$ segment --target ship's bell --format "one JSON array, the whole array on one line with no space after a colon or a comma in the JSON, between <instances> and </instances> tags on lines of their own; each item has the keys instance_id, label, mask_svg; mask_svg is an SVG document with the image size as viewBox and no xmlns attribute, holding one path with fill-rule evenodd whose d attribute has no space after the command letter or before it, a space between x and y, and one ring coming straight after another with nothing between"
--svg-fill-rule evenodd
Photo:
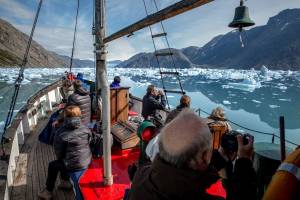
<instances>
[{"instance_id":1,"label":"ship's bell","mask_svg":"<svg viewBox=\"0 0 300 200\"><path fill-rule=\"evenodd\" d=\"M235 15L233 20L228 26L232 28L237 28L241 29L245 27L249 27L250 26L255 25L254 21L250 19L249 12L249 8L243 5L243 0L241 0L240 5L240 6L235 9Z\"/></svg>"}]
</instances>

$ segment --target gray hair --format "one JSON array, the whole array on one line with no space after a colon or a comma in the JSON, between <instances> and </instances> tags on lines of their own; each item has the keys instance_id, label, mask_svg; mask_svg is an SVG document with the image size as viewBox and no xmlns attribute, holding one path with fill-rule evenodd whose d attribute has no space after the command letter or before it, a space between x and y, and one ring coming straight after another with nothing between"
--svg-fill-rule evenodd
<instances>
[{"instance_id":1,"label":"gray hair","mask_svg":"<svg viewBox=\"0 0 300 200\"><path fill-rule=\"evenodd\" d=\"M206 130L202 127L204 127L208 129L206 124L203 123L202 119L193 113L188 111L180 114L164 128L162 129L161 134L164 134L164 132L172 131L170 126L176 126L172 128L176 128L178 132L178 127L182 126L185 121L190 119L190 120L194 121L190 126L194 126L190 128L187 124L184 130L181 132L182 136L190 137L192 136L193 138L184 142L188 143L186 146L176 153L169 151L164 144L163 137L160 138L159 143L159 154L162 159L174 166L180 168L185 166L198 155L201 155L212 147L212 141L211 134L202 133L203 130ZM180 140L180 138L177 139Z\"/></svg>"}]
</instances>

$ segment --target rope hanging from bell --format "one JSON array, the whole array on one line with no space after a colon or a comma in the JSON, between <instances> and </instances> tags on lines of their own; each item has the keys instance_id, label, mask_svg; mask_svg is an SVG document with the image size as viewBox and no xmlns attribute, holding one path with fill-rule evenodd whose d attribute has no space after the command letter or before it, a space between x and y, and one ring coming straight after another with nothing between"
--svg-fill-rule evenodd
<instances>
[{"instance_id":1,"label":"rope hanging from bell","mask_svg":"<svg viewBox=\"0 0 300 200\"><path fill-rule=\"evenodd\" d=\"M250 19L249 12L249 11L248 7L244 6L244 1L242 0L240 0L240 6L239 6L235 9L235 13L233 21L228 25L229 27L233 28L237 28L239 32L239 36L242 49L245 46L243 41L242 34L243 28L255 25L254 21Z\"/></svg>"}]
</instances>

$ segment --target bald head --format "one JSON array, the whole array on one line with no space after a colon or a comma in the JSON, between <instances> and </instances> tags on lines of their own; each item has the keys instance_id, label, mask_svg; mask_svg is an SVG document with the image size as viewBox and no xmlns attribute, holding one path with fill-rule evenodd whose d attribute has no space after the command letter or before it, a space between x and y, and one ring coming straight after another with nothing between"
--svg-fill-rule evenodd
<instances>
[{"instance_id":1,"label":"bald head","mask_svg":"<svg viewBox=\"0 0 300 200\"><path fill-rule=\"evenodd\" d=\"M161 131L159 147L161 157L168 162L178 167L180 167L188 162L194 158L197 154L201 154L211 148L211 140L212 140L210 131L206 123L193 112L188 109L185 109L172 121L164 127Z\"/></svg>"}]
</instances>

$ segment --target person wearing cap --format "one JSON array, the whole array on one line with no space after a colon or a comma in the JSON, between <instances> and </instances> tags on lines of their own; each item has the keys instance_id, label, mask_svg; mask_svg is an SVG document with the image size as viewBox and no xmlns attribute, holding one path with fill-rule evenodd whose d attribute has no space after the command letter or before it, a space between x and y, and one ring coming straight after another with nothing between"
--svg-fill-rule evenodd
<instances>
[{"instance_id":1,"label":"person wearing cap","mask_svg":"<svg viewBox=\"0 0 300 200\"><path fill-rule=\"evenodd\" d=\"M76 80L80 80L82 82L82 86L86 91L90 91L90 86L91 82L87 80L84 79L84 74L80 72L77 74Z\"/></svg>"},{"instance_id":2,"label":"person wearing cap","mask_svg":"<svg viewBox=\"0 0 300 200\"><path fill-rule=\"evenodd\" d=\"M120 84L121 80L120 76L115 76L113 81L110 85L110 88L120 88L121 87Z\"/></svg>"}]
</instances>

